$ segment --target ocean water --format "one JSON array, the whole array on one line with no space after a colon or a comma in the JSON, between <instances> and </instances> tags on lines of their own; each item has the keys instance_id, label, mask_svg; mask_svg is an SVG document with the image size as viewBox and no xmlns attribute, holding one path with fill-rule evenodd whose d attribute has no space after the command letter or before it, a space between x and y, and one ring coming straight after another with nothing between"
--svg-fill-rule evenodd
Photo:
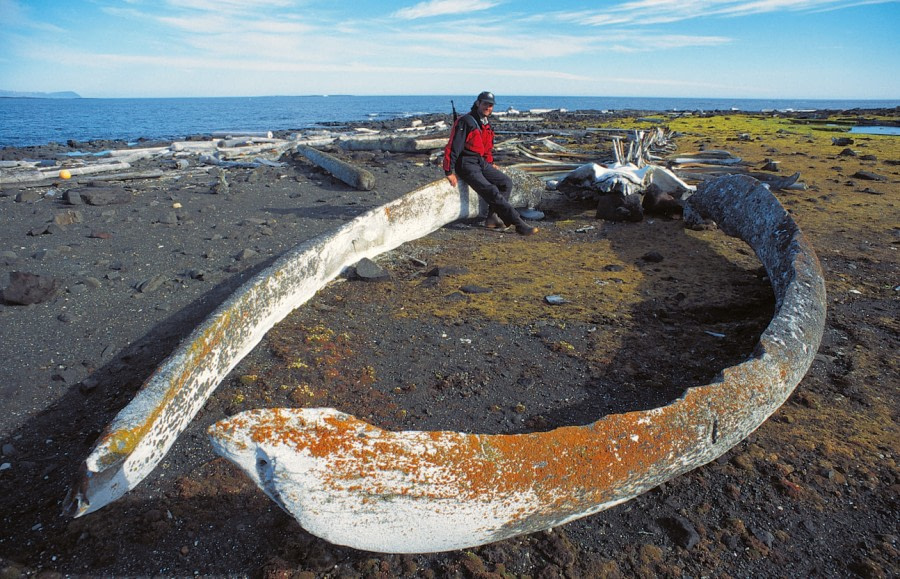
<instances>
[{"instance_id":1,"label":"ocean water","mask_svg":"<svg viewBox=\"0 0 900 579\"><path fill-rule=\"evenodd\" d=\"M459 112L468 111L474 96L383 96L317 95L311 96L236 97L223 98L66 99L0 98L0 147L41 145L54 142L118 139L133 141L141 138L171 140L218 131L264 131L309 129L324 123L387 119L431 113L445 113L451 119L451 99ZM538 96L498 96L496 111L504 111L511 107L523 113L533 109L678 111L744 110L748 111L876 108L900 106L900 101L709 99Z\"/></svg>"}]
</instances>

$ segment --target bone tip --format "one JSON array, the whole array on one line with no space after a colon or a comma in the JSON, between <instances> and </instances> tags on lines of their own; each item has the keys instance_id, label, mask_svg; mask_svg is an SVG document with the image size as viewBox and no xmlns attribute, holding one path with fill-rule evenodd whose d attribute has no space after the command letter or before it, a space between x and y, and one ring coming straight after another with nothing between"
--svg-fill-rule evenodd
<instances>
[{"instance_id":1,"label":"bone tip","mask_svg":"<svg viewBox=\"0 0 900 579\"><path fill-rule=\"evenodd\" d=\"M69 491L63 503L63 507L62 516L74 518L78 518L90 511L90 502L83 491L72 487Z\"/></svg>"}]
</instances>

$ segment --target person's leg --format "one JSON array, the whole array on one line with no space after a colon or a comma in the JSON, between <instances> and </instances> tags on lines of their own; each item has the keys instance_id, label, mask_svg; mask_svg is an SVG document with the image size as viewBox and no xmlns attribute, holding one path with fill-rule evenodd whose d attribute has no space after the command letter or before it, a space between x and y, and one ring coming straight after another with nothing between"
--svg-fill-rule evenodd
<instances>
[{"instance_id":1,"label":"person's leg","mask_svg":"<svg viewBox=\"0 0 900 579\"><path fill-rule=\"evenodd\" d=\"M483 168L482 173L487 181L497 187L499 198L508 204L513 185L512 180L504 173L498 170L491 165L486 164ZM502 227L506 227L512 223L503 219L499 216L497 203L489 206L489 210L487 226ZM514 208L512 210L518 215Z\"/></svg>"},{"instance_id":2,"label":"person's leg","mask_svg":"<svg viewBox=\"0 0 900 579\"><path fill-rule=\"evenodd\" d=\"M488 165L472 160L462 160L457 168L457 175L481 196L489 206L489 215L496 213L506 225L521 223L521 218L518 213L509 203L508 196L512 188L512 182L508 176ZM500 186L490 180L498 182Z\"/></svg>"},{"instance_id":3,"label":"person's leg","mask_svg":"<svg viewBox=\"0 0 900 579\"><path fill-rule=\"evenodd\" d=\"M490 165L486 165L483 172L486 179L497 187L500 197L504 205L508 206L513 218L512 222L504 220L505 223L515 225L517 233L524 235L531 235L538 232L538 228L530 226L524 221L516 210L512 206L509 200L513 187L512 179L506 174Z\"/></svg>"}]
</instances>

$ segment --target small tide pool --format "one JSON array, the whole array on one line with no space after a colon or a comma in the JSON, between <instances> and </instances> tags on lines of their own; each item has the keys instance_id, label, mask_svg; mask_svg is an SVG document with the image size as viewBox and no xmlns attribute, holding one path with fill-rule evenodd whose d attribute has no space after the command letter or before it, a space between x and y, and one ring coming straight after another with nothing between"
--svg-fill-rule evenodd
<instances>
[{"instance_id":1,"label":"small tide pool","mask_svg":"<svg viewBox=\"0 0 900 579\"><path fill-rule=\"evenodd\" d=\"M849 133L860 134L887 135L900 136L900 127L892 126L855 126L850 129Z\"/></svg>"}]
</instances>

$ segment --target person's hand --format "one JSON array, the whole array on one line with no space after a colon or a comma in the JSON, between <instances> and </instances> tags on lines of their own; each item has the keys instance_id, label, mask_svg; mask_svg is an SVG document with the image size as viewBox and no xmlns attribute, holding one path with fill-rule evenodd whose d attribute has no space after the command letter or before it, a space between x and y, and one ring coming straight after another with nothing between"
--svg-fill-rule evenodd
<instances>
[{"instance_id":1,"label":"person's hand","mask_svg":"<svg viewBox=\"0 0 900 579\"><path fill-rule=\"evenodd\" d=\"M455 174L451 174L446 177L449 183L455 188L458 184L458 180L456 175Z\"/></svg>"}]
</instances>

